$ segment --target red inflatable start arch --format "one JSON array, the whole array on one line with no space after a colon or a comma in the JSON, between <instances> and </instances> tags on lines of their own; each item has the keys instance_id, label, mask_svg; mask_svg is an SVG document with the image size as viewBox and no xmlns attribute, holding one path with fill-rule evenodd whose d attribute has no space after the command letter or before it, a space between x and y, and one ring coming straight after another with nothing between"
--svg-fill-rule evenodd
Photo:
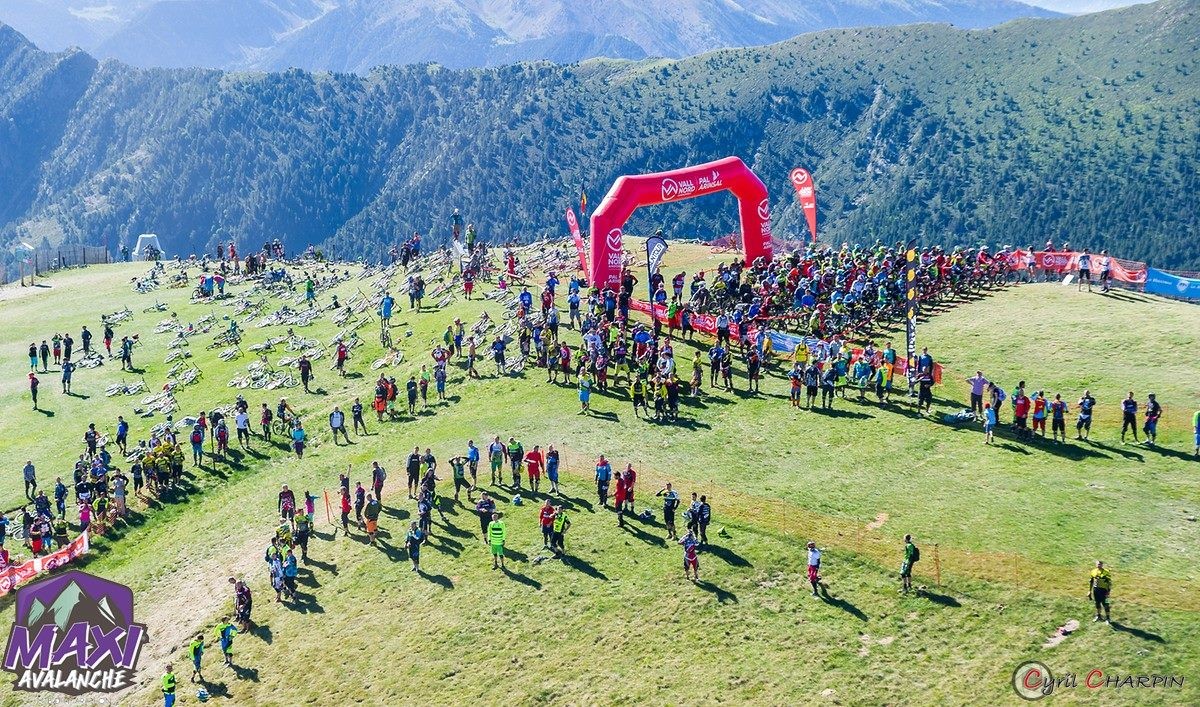
<instances>
[{"instance_id":1,"label":"red inflatable start arch","mask_svg":"<svg viewBox=\"0 0 1200 707\"><path fill-rule=\"evenodd\" d=\"M617 289L619 285L623 247L623 226L635 210L641 207L673 202L722 191L731 191L738 199L741 236L746 259L749 263L760 257L772 258L769 199L765 185L738 157L729 157L717 161L660 173L618 177L591 217L591 284L602 289L607 286Z\"/></svg>"}]
</instances>

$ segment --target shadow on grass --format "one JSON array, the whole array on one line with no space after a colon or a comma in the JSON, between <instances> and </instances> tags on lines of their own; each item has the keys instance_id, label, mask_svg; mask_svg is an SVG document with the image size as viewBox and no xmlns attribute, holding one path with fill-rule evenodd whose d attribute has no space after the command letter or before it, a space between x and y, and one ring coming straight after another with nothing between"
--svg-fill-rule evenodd
<instances>
[{"instance_id":1,"label":"shadow on grass","mask_svg":"<svg viewBox=\"0 0 1200 707\"><path fill-rule=\"evenodd\" d=\"M580 557L565 554L560 556L560 558L565 566L569 567L595 579L603 581L608 581L608 577L601 571L593 565Z\"/></svg>"},{"instance_id":2,"label":"shadow on grass","mask_svg":"<svg viewBox=\"0 0 1200 707\"><path fill-rule=\"evenodd\" d=\"M731 549L723 546L715 545L707 545L702 547L704 551L724 561L728 564L737 567L752 567L752 563Z\"/></svg>"},{"instance_id":3,"label":"shadow on grass","mask_svg":"<svg viewBox=\"0 0 1200 707\"><path fill-rule=\"evenodd\" d=\"M961 604L955 597L938 593L927 589L918 590L918 595L928 599L932 602L939 605L947 607L956 608L961 607Z\"/></svg>"},{"instance_id":4,"label":"shadow on grass","mask_svg":"<svg viewBox=\"0 0 1200 707\"><path fill-rule=\"evenodd\" d=\"M273 643L273 632L269 625L265 624L254 624L249 633L269 645L269 644Z\"/></svg>"},{"instance_id":5,"label":"shadow on grass","mask_svg":"<svg viewBox=\"0 0 1200 707\"><path fill-rule=\"evenodd\" d=\"M318 569L324 573L328 573L337 577L337 562L324 562L319 559L315 558L310 555L307 562L308 567L313 567Z\"/></svg>"},{"instance_id":6,"label":"shadow on grass","mask_svg":"<svg viewBox=\"0 0 1200 707\"><path fill-rule=\"evenodd\" d=\"M1140 639L1162 644L1168 643L1164 638L1157 634L1113 621L1110 624L1113 630L1125 633Z\"/></svg>"},{"instance_id":7,"label":"shadow on grass","mask_svg":"<svg viewBox=\"0 0 1200 707\"><path fill-rule=\"evenodd\" d=\"M868 616L856 606L847 600L830 595L824 585L819 585L820 589L819 599L828 605L842 610L850 614L859 620L865 622L868 620Z\"/></svg>"},{"instance_id":8,"label":"shadow on grass","mask_svg":"<svg viewBox=\"0 0 1200 707\"><path fill-rule=\"evenodd\" d=\"M239 666L235 664L232 669L239 680L248 680L255 683L259 682L259 672L257 668Z\"/></svg>"},{"instance_id":9,"label":"shadow on grass","mask_svg":"<svg viewBox=\"0 0 1200 707\"><path fill-rule=\"evenodd\" d=\"M50 418L54 417L56 413L54 411L37 408L35 411L45 416Z\"/></svg>"},{"instance_id":10,"label":"shadow on grass","mask_svg":"<svg viewBox=\"0 0 1200 707\"><path fill-rule=\"evenodd\" d=\"M542 589L542 584L538 581L521 573L513 571L505 567L501 569L508 578L537 590Z\"/></svg>"},{"instance_id":11,"label":"shadow on grass","mask_svg":"<svg viewBox=\"0 0 1200 707\"><path fill-rule=\"evenodd\" d=\"M423 570L418 570L417 575L445 589L449 590L454 588L454 584L450 578L442 574L434 575L428 573Z\"/></svg>"},{"instance_id":12,"label":"shadow on grass","mask_svg":"<svg viewBox=\"0 0 1200 707\"><path fill-rule=\"evenodd\" d=\"M728 603L738 603L738 598L734 593L724 589L708 581L699 580L695 582L695 586L714 595L718 602L723 604Z\"/></svg>"},{"instance_id":13,"label":"shadow on grass","mask_svg":"<svg viewBox=\"0 0 1200 707\"><path fill-rule=\"evenodd\" d=\"M666 541L662 538L648 533L630 522L626 522L622 529L643 542L661 547L666 547Z\"/></svg>"}]
</instances>

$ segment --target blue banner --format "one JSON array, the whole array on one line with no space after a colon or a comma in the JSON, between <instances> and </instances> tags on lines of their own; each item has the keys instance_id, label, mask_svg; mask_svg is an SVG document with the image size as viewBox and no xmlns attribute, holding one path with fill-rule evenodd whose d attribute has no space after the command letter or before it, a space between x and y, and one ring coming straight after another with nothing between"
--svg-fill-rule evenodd
<instances>
[{"instance_id":1,"label":"blue banner","mask_svg":"<svg viewBox=\"0 0 1200 707\"><path fill-rule=\"evenodd\" d=\"M1156 294L1171 297L1200 300L1200 279L1179 277L1154 268L1148 268L1144 289L1145 293Z\"/></svg>"}]
</instances>

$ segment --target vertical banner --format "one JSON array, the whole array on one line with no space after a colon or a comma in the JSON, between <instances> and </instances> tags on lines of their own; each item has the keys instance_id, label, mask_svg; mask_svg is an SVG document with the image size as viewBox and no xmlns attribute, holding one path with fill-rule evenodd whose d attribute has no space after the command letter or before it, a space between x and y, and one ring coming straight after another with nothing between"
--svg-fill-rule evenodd
<instances>
[{"instance_id":1,"label":"vertical banner","mask_svg":"<svg viewBox=\"0 0 1200 707\"><path fill-rule=\"evenodd\" d=\"M911 384L916 371L916 352L917 296L916 284L917 266L917 253L915 240L910 240L906 249L905 291L907 372Z\"/></svg>"},{"instance_id":2,"label":"vertical banner","mask_svg":"<svg viewBox=\"0 0 1200 707\"><path fill-rule=\"evenodd\" d=\"M646 242L647 258L647 283L650 295L648 300L652 305L654 304L653 277L654 272L658 269L666 252L668 247L664 238L656 235L648 238Z\"/></svg>"},{"instance_id":3,"label":"vertical banner","mask_svg":"<svg viewBox=\"0 0 1200 707\"><path fill-rule=\"evenodd\" d=\"M796 168L788 175L796 191L808 224L812 241L817 242L817 209L815 195L815 187L810 173L805 168Z\"/></svg>"},{"instance_id":4,"label":"vertical banner","mask_svg":"<svg viewBox=\"0 0 1200 707\"><path fill-rule=\"evenodd\" d=\"M580 231L578 221L572 208L568 207L566 214L566 218L570 233L576 247L581 269L584 273L588 272L584 241Z\"/></svg>"}]
</instances>

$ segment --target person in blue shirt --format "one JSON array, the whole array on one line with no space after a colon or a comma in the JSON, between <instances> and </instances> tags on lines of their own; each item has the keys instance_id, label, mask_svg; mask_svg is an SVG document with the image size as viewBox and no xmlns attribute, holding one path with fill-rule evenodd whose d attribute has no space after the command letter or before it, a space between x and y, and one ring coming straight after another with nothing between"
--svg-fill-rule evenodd
<instances>
[{"instance_id":1,"label":"person in blue shirt","mask_svg":"<svg viewBox=\"0 0 1200 707\"><path fill-rule=\"evenodd\" d=\"M383 326L390 326L390 322L395 304L395 300L390 294L385 292L380 304L380 314Z\"/></svg>"},{"instance_id":2,"label":"person in blue shirt","mask_svg":"<svg viewBox=\"0 0 1200 707\"><path fill-rule=\"evenodd\" d=\"M612 476L612 466L602 454L598 460L596 465L595 476L598 498L602 507L607 505L608 492L609 486Z\"/></svg>"},{"instance_id":3,"label":"person in blue shirt","mask_svg":"<svg viewBox=\"0 0 1200 707\"><path fill-rule=\"evenodd\" d=\"M557 286L560 282L555 273L551 271L545 283L545 286L552 296L555 295Z\"/></svg>"},{"instance_id":4,"label":"person in blue shirt","mask_svg":"<svg viewBox=\"0 0 1200 707\"><path fill-rule=\"evenodd\" d=\"M467 444L467 452L466 456L468 463L468 470L471 476L472 482L472 491L477 487L477 477L478 465L480 458L480 453L473 440L469 440Z\"/></svg>"},{"instance_id":5,"label":"person in blue shirt","mask_svg":"<svg viewBox=\"0 0 1200 707\"><path fill-rule=\"evenodd\" d=\"M296 584L298 573L298 567L297 560L293 551L289 549L283 564L283 576L285 591L292 600L296 600Z\"/></svg>"},{"instance_id":6,"label":"person in blue shirt","mask_svg":"<svg viewBox=\"0 0 1200 707\"><path fill-rule=\"evenodd\" d=\"M519 297L519 301L523 309L527 312L531 310L533 301L532 294L529 292L527 287L523 287Z\"/></svg>"},{"instance_id":7,"label":"person in blue shirt","mask_svg":"<svg viewBox=\"0 0 1200 707\"><path fill-rule=\"evenodd\" d=\"M984 444L988 445L992 444L994 429L997 423L997 418L996 411L992 407L990 401L984 404L983 415L985 420L983 425L985 437Z\"/></svg>"},{"instance_id":8,"label":"person in blue shirt","mask_svg":"<svg viewBox=\"0 0 1200 707\"><path fill-rule=\"evenodd\" d=\"M118 419L116 439L117 444L123 455L127 454L127 440L129 428L128 422L124 420L123 416L119 416Z\"/></svg>"}]
</instances>

